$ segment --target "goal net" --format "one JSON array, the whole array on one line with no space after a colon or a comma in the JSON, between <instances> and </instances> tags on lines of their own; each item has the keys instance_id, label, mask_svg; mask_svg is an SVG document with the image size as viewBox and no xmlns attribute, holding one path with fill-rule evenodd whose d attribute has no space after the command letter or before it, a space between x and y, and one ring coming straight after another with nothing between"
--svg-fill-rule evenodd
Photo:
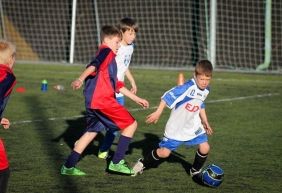
<instances>
[{"instance_id":1,"label":"goal net","mask_svg":"<svg viewBox=\"0 0 282 193\"><path fill-rule=\"evenodd\" d=\"M85 64L95 55L99 42L99 31L102 25L115 24L123 17L132 17L138 22L140 30L137 35L132 63L133 66L153 68L191 68L199 59L211 59L217 68L252 71L258 69L273 71L281 70L282 53L281 49L282 33L282 2L278 0L233 0L229 1L223 0L120 0L85 0L81 1L75 0L38 0L34 1L26 0L0 0L0 37L10 40L17 45L17 60L29 62L72 63ZM216 9L211 8L216 2ZM215 17L211 17L214 13Z\"/></svg>"}]
</instances>

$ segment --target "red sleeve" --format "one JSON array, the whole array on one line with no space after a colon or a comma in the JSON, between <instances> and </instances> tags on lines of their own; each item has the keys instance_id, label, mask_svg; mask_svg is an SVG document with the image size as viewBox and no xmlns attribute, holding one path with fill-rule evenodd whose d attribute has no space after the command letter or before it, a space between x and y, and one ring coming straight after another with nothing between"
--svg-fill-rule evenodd
<instances>
[{"instance_id":1,"label":"red sleeve","mask_svg":"<svg viewBox=\"0 0 282 193\"><path fill-rule=\"evenodd\" d=\"M124 82L120 81L117 81L116 90L116 91L114 92L119 93L119 90L123 87L125 86Z\"/></svg>"}]
</instances>

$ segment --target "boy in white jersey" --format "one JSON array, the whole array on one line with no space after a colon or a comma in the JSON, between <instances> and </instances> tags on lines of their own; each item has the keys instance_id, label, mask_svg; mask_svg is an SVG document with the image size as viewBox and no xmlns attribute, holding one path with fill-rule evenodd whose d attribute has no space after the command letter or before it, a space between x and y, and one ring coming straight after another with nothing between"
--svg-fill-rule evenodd
<instances>
[{"instance_id":1,"label":"boy in white jersey","mask_svg":"<svg viewBox=\"0 0 282 193\"><path fill-rule=\"evenodd\" d=\"M121 19L118 26L122 33L122 39L120 47L115 58L117 65L117 76L118 80L124 82L125 76L126 76L129 81L131 85L131 92L135 94L137 93L137 87L134 78L129 69L129 66L134 49L134 43L133 43L136 37L136 33L138 32L138 26L136 22L131 18L126 17ZM108 151L110 148L117 134L117 132L113 133L109 131L107 131L104 139L99 149L98 157L102 159L106 159L108 156ZM120 104L124 106L125 104L125 98L123 94L121 93L116 93L116 98L119 104Z\"/></svg>"},{"instance_id":2,"label":"boy in white jersey","mask_svg":"<svg viewBox=\"0 0 282 193\"><path fill-rule=\"evenodd\" d=\"M175 87L166 92L162 97L159 105L156 111L149 115L146 120L147 123L157 123L163 111L166 106L171 109L171 113L166 125L163 139L159 144L159 148L155 149L148 155L138 161L133 168L135 174L142 173L144 168L147 168L160 162L165 158L169 157L172 151L176 150L180 145L193 146L198 145L198 149L195 155L194 162L190 170L190 174L192 177L201 173L201 170L207 158L210 148L208 141L207 134L212 135L213 131L209 124L205 110L205 106L204 101L209 93L209 88L208 86L212 77L212 72L213 68L211 63L207 60L202 60L197 63L195 68L194 77L183 84Z\"/></svg>"}]
</instances>

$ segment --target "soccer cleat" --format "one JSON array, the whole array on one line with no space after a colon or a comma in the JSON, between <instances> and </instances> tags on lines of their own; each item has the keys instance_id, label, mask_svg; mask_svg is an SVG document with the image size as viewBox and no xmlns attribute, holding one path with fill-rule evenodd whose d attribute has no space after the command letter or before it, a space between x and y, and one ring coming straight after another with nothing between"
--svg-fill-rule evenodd
<instances>
[{"instance_id":1,"label":"soccer cleat","mask_svg":"<svg viewBox=\"0 0 282 193\"><path fill-rule=\"evenodd\" d=\"M145 169L143 162L142 164L143 159L141 158L139 159L138 160L133 167L134 175L132 176L135 176L139 174L142 174L144 169Z\"/></svg>"},{"instance_id":2,"label":"soccer cleat","mask_svg":"<svg viewBox=\"0 0 282 193\"><path fill-rule=\"evenodd\" d=\"M191 168L190 171L190 176L193 177L199 174L201 174L202 170L201 169L199 170L198 171L193 168Z\"/></svg>"},{"instance_id":3,"label":"soccer cleat","mask_svg":"<svg viewBox=\"0 0 282 193\"><path fill-rule=\"evenodd\" d=\"M103 159L107 159L108 157L108 151L103 152L99 151L98 154L98 158Z\"/></svg>"},{"instance_id":4,"label":"soccer cleat","mask_svg":"<svg viewBox=\"0 0 282 193\"><path fill-rule=\"evenodd\" d=\"M61 175L66 175L79 176L83 176L87 174L82 171L74 167L70 168L68 168L63 165L61 169Z\"/></svg>"},{"instance_id":5,"label":"soccer cleat","mask_svg":"<svg viewBox=\"0 0 282 193\"><path fill-rule=\"evenodd\" d=\"M108 171L111 173L116 173L128 175L134 175L134 171L128 166L124 160L121 160L119 163L115 164L111 161L108 167Z\"/></svg>"}]
</instances>

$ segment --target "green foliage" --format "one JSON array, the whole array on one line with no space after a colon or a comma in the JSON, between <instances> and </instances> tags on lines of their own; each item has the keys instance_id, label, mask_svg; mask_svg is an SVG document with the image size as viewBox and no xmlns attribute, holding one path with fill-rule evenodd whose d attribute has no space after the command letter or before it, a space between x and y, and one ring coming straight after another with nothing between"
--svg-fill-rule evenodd
<instances>
[{"instance_id":1,"label":"green foliage","mask_svg":"<svg viewBox=\"0 0 282 193\"><path fill-rule=\"evenodd\" d=\"M222 167L225 172L224 181L220 187L216 189L201 186L195 183L184 169L193 163L195 148L182 147L165 162L158 167L146 171L141 175L134 177L111 175L105 174L106 161L97 158L97 148L103 136L99 136L89 147L77 167L88 174L86 177L60 176L60 169L71 150L73 144L82 132L86 122L83 117L84 109L84 99L81 90L73 91L70 86L71 81L77 77L85 67L81 66L31 65L15 65L15 73L17 77L17 87L26 87L26 93L18 93L14 91L7 106L5 114L13 124L9 130L0 129L0 135L4 139L10 162L11 174L9 185L9 193L16 193L30 192L35 193L86 193L91 192L156 193L213 192L281 192L281 144L282 132L281 128L282 100L282 75L229 73L225 72L215 72L211 85L211 93L207 100L206 110L208 114L210 124L214 129L214 133L209 139L212 148L207 163L214 163ZM156 125L148 125L144 122L147 115L152 112L158 104L162 94L176 84L178 71L146 70L132 70L138 86L138 95L149 100L151 108L147 110L143 110L136 104L127 99L126 104L138 121L138 129L130 146L128 154L125 159L131 165L146 152L156 146L163 133L164 127L170 112L166 109ZM41 92L40 88L42 79L48 79L49 88L48 92ZM62 85L66 88L59 92L52 87L58 84ZM186 80L192 76L192 72L185 72ZM117 147L114 143L112 151ZM229 99L229 101L217 101Z\"/></svg>"}]
</instances>

